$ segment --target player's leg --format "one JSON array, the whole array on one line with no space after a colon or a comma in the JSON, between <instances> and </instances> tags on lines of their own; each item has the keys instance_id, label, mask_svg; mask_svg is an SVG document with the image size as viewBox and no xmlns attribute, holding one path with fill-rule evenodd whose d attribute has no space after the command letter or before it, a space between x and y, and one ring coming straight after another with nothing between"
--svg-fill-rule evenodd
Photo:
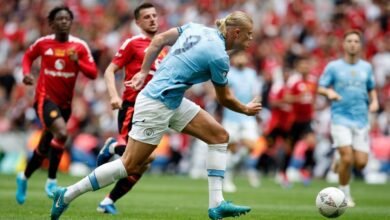
<instances>
[{"instance_id":1,"label":"player's leg","mask_svg":"<svg viewBox=\"0 0 390 220\"><path fill-rule=\"evenodd\" d=\"M352 200L350 190L350 186L349 184L351 176L351 171L353 163L352 137L353 137L351 129L344 126L336 125L331 124L331 134L334 142L334 146L337 147L337 150L340 156L337 167L337 171L339 178L339 188L343 191L347 198L352 207Z\"/></svg>"},{"instance_id":2,"label":"player's leg","mask_svg":"<svg viewBox=\"0 0 390 220\"><path fill-rule=\"evenodd\" d=\"M68 206L71 201L83 194L89 191L95 191L112 183L119 179L129 176L136 175L140 175L147 169L148 159L155 148L168 128L169 120L173 111L168 110L162 103L144 96L138 95L136 106L139 106L139 111L135 112L134 117L136 124L133 124L133 128L130 134L131 138L129 138L125 152L121 158L111 162L102 165L98 167L91 173L76 183L68 187L56 190L52 207L51 212L52 219L58 219ZM162 113L161 108L167 110Z\"/></svg>"},{"instance_id":3,"label":"player's leg","mask_svg":"<svg viewBox=\"0 0 390 220\"><path fill-rule=\"evenodd\" d=\"M49 145L50 145L49 156L49 161L48 178L45 185L45 190L48 197L52 198L54 189L57 187L57 181L56 177L60 161L62 157L64 150L64 146L67 139L67 135L66 122L69 118L71 114L71 109L61 109L55 104L48 100L45 103L45 107L44 115L46 124L53 135L53 138Z\"/></svg>"},{"instance_id":4,"label":"player's leg","mask_svg":"<svg viewBox=\"0 0 390 220\"><path fill-rule=\"evenodd\" d=\"M100 202L96 211L111 214L116 214L117 212L116 208L114 205L114 203L132 189L142 176L142 174L138 175L134 175L123 178L118 181L108 195ZM131 103L124 102L122 108L119 112L118 117L118 126L120 133L122 137L128 139L128 134L132 127L132 119L134 111L134 105L129 104ZM98 157L98 161L106 161L105 155L107 155L106 150L108 146L110 157L115 153L122 156L125 150L126 145L120 145L116 142L109 138L106 143ZM151 156L148 160L149 163L153 160Z\"/></svg>"},{"instance_id":5,"label":"player's leg","mask_svg":"<svg viewBox=\"0 0 390 220\"><path fill-rule=\"evenodd\" d=\"M44 159L48 157L49 147L49 145L53 137L53 136L48 130L44 130L41 135L39 143L37 147L33 152L33 154L31 158L28 162L25 171L18 174L17 179L17 184L16 199L19 204L23 204L25 201L26 197L27 185L27 181L31 176L41 165Z\"/></svg>"},{"instance_id":6,"label":"player's leg","mask_svg":"<svg viewBox=\"0 0 390 220\"><path fill-rule=\"evenodd\" d=\"M134 112L134 103L131 103L127 101L122 102L122 107L118 112L118 116L117 120L118 124L118 130L122 138L127 141L128 139L128 134L131 129L132 125L132 120ZM109 137L105 142L99 153L98 157L97 158L97 166L99 166L109 161L115 153L116 155L122 156L125 150L126 146L125 144L119 144L117 140L113 137Z\"/></svg>"},{"instance_id":7,"label":"player's leg","mask_svg":"<svg viewBox=\"0 0 390 220\"><path fill-rule=\"evenodd\" d=\"M189 134L206 142L209 146L207 160L207 165L209 188L209 217L212 219L220 219L224 217L237 216L244 214L250 211L250 208L245 206L238 206L224 200L222 192L223 179L226 167L227 145L229 138L229 136L225 129L210 115L205 111L200 109L196 116L192 118L189 123L185 123L182 132ZM184 99L182 103L183 106L187 105L187 110L184 106L180 115L184 118L189 115L186 111L196 110L196 107L190 106L194 103ZM175 126L175 130L180 130L180 126ZM180 119L180 116L175 117Z\"/></svg>"},{"instance_id":8,"label":"player's leg","mask_svg":"<svg viewBox=\"0 0 390 220\"><path fill-rule=\"evenodd\" d=\"M240 161L240 160L239 156L237 152L239 147L237 143L239 136L240 129L238 123L231 122L226 120L224 120L222 125L226 130L229 134L229 141L227 154L226 165L227 163L223 182L223 191L229 193L233 193L237 191L237 188L233 181L234 177L234 172L236 167Z\"/></svg>"},{"instance_id":9,"label":"player's leg","mask_svg":"<svg viewBox=\"0 0 390 220\"><path fill-rule=\"evenodd\" d=\"M358 170L362 170L366 165L368 161L368 157L370 149L369 138L369 131L368 126L364 128L358 129L354 129L354 133L353 142L352 147L353 145L354 167Z\"/></svg>"},{"instance_id":10,"label":"player's leg","mask_svg":"<svg viewBox=\"0 0 390 220\"><path fill-rule=\"evenodd\" d=\"M256 188L260 186L260 179L258 171L255 165L258 161L251 161L254 159L250 157L250 153L255 150L256 146L256 142L259 137L258 125L256 119L254 118L248 118L247 120L243 121L242 122L242 128L239 134L240 134L240 139L241 143L247 148L240 151L243 152L239 155L245 160L246 175L247 174L248 179L249 183L252 187Z\"/></svg>"}]
</instances>

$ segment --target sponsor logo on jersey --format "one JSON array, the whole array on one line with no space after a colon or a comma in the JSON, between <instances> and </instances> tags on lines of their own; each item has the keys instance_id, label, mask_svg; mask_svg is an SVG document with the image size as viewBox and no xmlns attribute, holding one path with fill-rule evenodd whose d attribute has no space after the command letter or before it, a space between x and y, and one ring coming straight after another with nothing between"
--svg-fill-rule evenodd
<instances>
[{"instance_id":1,"label":"sponsor logo on jersey","mask_svg":"<svg viewBox=\"0 0 390 220\"><path fill-rule=\"evenodd\" d=\"M45 69L44 70L44 74L49 75L54 77L58 77L69 78L74 77L77 75L73 72L68 72L56 71Z\"/></svg>"},{"instance_id":2,"label":"sponsor logo on jersey","mask_svg":"<svg viewBox=\"0 0 390 220\"><path fill-rule=\"evenodd\" d=\"M57 59L54 64L54 67L58 70L63 70L65 66L65 61L62 59Z\"/></svg>"}]
</instances>

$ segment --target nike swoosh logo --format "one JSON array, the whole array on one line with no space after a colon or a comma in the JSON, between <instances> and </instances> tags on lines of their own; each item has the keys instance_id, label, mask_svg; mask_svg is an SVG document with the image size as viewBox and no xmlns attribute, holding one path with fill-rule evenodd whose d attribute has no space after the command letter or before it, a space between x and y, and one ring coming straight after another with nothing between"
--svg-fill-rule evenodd
<instances>
[{"instance_id":1,"label":"nike swoosh logo","mask_svg":"<svg viewBox=\"0 0 390 220\"><path fill-rule=\"evenodd\" d=\"M138 121L133 121L132 124L134 124L140 122L145 122L145 119Z\"/></svg>"},{"instance_id":2,"label":"nike swoosh logo","mask_svg":"<svg viewBox=\"0 0 390 220\"><path fill-rule=\"evenodd\" d=\"M56 208L59 208L60 207L59 203L60 201L60 197L59 197L55 205Z\"/></svg>"}]
</instances>

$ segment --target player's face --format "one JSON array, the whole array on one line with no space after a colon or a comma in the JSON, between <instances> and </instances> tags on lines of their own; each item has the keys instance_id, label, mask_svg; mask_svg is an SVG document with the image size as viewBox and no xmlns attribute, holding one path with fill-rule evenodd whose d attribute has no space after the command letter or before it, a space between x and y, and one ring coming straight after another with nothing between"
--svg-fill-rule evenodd
<instances>
[{"instance_id":1,"label":"player's face","mask_svg":"<svg viewBox=\"0 0 390 220\"><path fill-rule=\"evenodd\" d=\"M52 29L56 32L54 33L64 33L68 34L70 31L72 23L72 19L69 13L65 10L60 10L62 11L57 12L54 19L51 24Z\"/></svg>"},{"instance_id":2,"label":"player's face","mask_svg":"<svg viewBox=\"0 0 390 220\"><path fill-rule=\"evenodd\" d=\"M349 55L356 55L360 52L361 48L361 44L360 37L356 34L350 34L344 39L343 48L344 46L344 51Z\"/></svg>"},{"instance_id":3,"label":"player's face","mask_svg":"<svg viewBox=\"0 0 390 220\"><path fill-rule=\"evenodd\" d=\"M297 71L302 74L304 74L304 75L309 73L310 71L310 64L308 60L304 59L302 60L300 60L297 65Z\"/></svg>"},{"instance_id":4,"label":"player's face","mask_svg":"<svg viewBox=\"0 0 390 220\"><path fill-rule=\"evenodd\" d=\"M249 26L238 28L240 29L236 32L235 33L234 47L235 49L244 50L248 48L251 40L253 39L253 26L252 24L248 25Z\"/></svg>"},{"instance_id":5,"label":"player's face","mask_svg":"<svg viewBox=\"0 0 390 220\"><path fill-rule=\"evenodd\" d=\"M137 25L144 31L150 34L154 34L157 32L158 28L158 17L155 8L145 8L147 9L143 9L140 11L140 15L139 17L136 21Z\"/></svg>"}]
</instances>

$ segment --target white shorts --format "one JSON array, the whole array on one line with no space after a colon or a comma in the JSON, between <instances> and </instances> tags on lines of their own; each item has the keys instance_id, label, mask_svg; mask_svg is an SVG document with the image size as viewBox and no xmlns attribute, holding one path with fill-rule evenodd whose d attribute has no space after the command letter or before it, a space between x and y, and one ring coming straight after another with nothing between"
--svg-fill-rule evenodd
<instances>
[{"instance_id":1,"label":"white shorts","mask_svg":"<svg viewBox=\"0 0 390 220\"><path fill-rule=\"evenodd\" d=\"M370 149L369 140L369 127L361 128L351 128L346 126L331 124L331 135L333 139L335 149L341 146L352 146L353 149L359 151L367 153L369 153Z\"/></svg>"},{"instance_id":2,"label":"white shorts","mask_svg":"<svg viewBox=\"0 0 390 220\"><path fill-rule=\"evenodd\" d=\"M229 134L230 140L229 138L229 142L234 143L235 143L243 139L255 140L259 137L258 126L256 120L251 118L248 118L248 120L242 121L238 123L229 121L226 120L222 122L223 127L226 129Z\"/></svg>"},{"instance_id":3,"label":"white shorts","mask_svg":"<svg viewBox=\"0 0 390 220\"><path fill-rule=\"evenodd\" d=\"M179 132L181 132L192 119L197 115L200 110L200 106L199 106L184 97L180 105L177 109L168 109L161 101L150 98L140 93L137 98L135 103L133 119L132 123L133 123L131 131L129 132L129 136L135 140L145 143L154 145L158 145L162 137L170 128Z\"/></svg>"}]
</instances>

